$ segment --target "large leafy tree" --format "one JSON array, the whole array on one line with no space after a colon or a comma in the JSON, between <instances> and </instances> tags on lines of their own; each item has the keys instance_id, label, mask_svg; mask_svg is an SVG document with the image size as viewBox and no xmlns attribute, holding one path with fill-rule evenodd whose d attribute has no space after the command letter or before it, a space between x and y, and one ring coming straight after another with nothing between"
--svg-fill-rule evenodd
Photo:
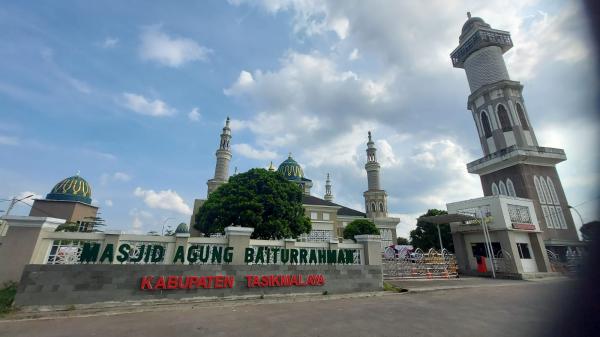
<instances>
[{"instance_id":1,"label":"large leafy tree","mask_svg":"<svg viewBox=\"0 0 600 337\"><path fill-rule=\"evenodd\" d=\"M362 235L366 234L371 235L379 235L380 233L378 229L374 223L367 219L358 219L351 222L344 228L343 235L344 239L354 239L354 235Z\"/></svg>"},{"instance_id":2,"label":"large leafy tree","mask_svg":"<svg viewBox=\"0 0 600 337\"><path fill-rule=\"evenodd\" d=\"M223 233L226 226L254 227L252 238L270 239L296 238L301 234L310 232L311 226L309 218L305 216L302 204L302 191L299 186L285 179L281 174L261 169L252 169L247 172L232 176L227 184L223 184L219 188L212 192L207 200L200 208L195 220L194 227L204 233Z\"/></svg>"},{"instance_id":3,"label":"large leafy tree","mask_svg":"<svg viewBox=\"0 0 600 337\"><path fill-rule=\"evenodd\" d=\"M410 232L410 240L414 248L420 248L425 251L433 248L439 251L440 247L437 225L419 220L417 223L416 228ZM454 251L454 248L449 224L443 224L439 225L444 248L450 251ZM423 216L434 216L447 214L447 212L443 210L433 209L429 209Z\"/></svg>"}]
</instances>

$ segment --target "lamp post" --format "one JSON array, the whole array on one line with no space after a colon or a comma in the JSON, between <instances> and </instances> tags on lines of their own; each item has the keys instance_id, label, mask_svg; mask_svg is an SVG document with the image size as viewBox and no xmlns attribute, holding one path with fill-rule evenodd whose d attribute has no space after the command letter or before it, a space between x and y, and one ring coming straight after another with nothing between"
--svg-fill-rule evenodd
<instances>
[{"instance_id":1,"label":"lamp post","mask_svg":"<svg viewBox=\"0 0 600 337\"><path fill-rule=\"evenodd\" d=\"M169 217L167 218L163 221L161 233L161 235L165 236L164 235L164 229L165 225L169 219L170 220L174 219L175 218Z\"/></svg>"},{"instance_id":2,"label":"lamp post","mask_svg":"<svg viewBox=\"0 0 600 337\"><path fill-rule=\"evenodd\" d=\"M580 219L581 224L583 227L584 222L582 217L579 211L574 207L570 205L567 206L569 207L567 208L572 209L576 212Z\"/></svg>"}]
</instances>

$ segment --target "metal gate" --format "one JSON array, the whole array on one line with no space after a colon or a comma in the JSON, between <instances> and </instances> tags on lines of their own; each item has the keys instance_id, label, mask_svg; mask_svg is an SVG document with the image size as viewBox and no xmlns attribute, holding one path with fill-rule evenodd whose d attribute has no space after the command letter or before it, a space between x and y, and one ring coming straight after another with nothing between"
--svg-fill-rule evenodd
<instances>
[{"instance_id":1,"label":"metal gate","mask_svg":"<svg viewBox=\"0 0 600 337\"><path fill-rule=\"evenodd\" d=\"M420 248L413 251L406 249L395 251L392 247L388 247L384 252L382 259L382 264L384 279L415 279L448 278L457 277L457 265L455 256L444 249L438 252L431 248L426 254Z\"/></svg>"}]
</instances>

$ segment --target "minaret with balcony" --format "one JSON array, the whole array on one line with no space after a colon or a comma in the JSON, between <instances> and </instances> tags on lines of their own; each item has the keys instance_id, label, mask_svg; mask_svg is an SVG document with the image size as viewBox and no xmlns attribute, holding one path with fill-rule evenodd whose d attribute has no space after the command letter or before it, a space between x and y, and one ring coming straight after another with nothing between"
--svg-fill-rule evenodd
<instances>
[{"instance_id":1,"label":"minaret with balcony","mask_svg":"<svg viewBox=\"0 0 600 337\"><path fill-rule=\"evenodd\" d=\"M548 248L558 251L578 242L578 237L563 188L555 166L566 159L565 150L539 146L523 96L523 85L517 81L511 80L503 56L513 45L509 32L493 28L480 17L472 17L468 12L468 19L463 26L459 40L459 46L450 54L454 68L464 68L470 89L470 94L467 101L467 108L472 114L484 157L467 164L468 172L480 175L484 196L503 195L532 199L544 234L544 240Z\"/></svg>"}]
</instances>

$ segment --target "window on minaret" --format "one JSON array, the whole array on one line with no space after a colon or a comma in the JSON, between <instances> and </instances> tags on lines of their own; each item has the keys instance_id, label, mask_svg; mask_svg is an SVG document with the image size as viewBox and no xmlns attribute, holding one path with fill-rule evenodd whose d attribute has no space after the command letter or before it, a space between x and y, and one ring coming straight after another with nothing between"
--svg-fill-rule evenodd
<instances>
[{"instance_id":1,"label":"window on minaret","mask_svg":"<svg viewBox=\"0 0 600 337\"><path fill-rule=\"evenodd\" d=\"M485 137L488 138L492 136L491 128L490 126L489 119L485 111L484 110L481 114L481 120L484 133Z\"/></svg>"},{"instance_id":2,"label":"window on minaret","mask_svg":"<svg viewBox=\"0 0 600 337\"><path fill-rule=\"evenodd\" d=\"M507 180L507 184L506 182L508 193L509 196L516 197L516 193L515 190L514 185L510 178L508 179Z\"/></svg>"},{"instance_id":3,"label":"window on minaret","mask_svg":"<svg viewBox=\"0 0 600 337\"><path fill-rule=\"evenodd\" d=\"M523 130L529 130L529 126L523 109L521 105L522 104L517 103L516 106L517 112L519 119L520 122L522 126Z\"/></svg>"},{"instance_id":4,"label":"window on minaret","mask_svg":"<svg viewBox=\"0 0 600 337\"><path fill-rule=\"evenodd\" d=\"M492 188L491 186L492 192L492 193L495 197L496 196L499 194L499 191L497 186L495 182L493 183L492 184Z\"/></svg>"},{"instance_id":5,"label":"window on minaret","mask_svg":"<svg viewBox=\"0 0 600 337\"><path fill-rule=\"evenodd\" d=\"M503 131L510 131L512 128L508 114L508 113L504 105L500 104L497 108L497 112L501 127Z\"/></svg>"},{"instance_id":6,"label":"window on minaret","mask_svg":"<svg viewBox=\"0 0 600 337\"><path fill-rule=\"evenodd\" d=\"M548 228L563 229L567 228L566 222L556 191L555 187L552 181L549 177L540 177L534 176L534 183L541 206L545 222Z\"/></svg>"},{"instance_id":7,"label":"window on minaret","mask_svg":"<svg viewBox=\"0 0 600 337\"><path fill-rule=\"evenodd\" d=\"M371 205L371 210L372 212L376 212L376 204L373 202Z\"/></svg>"},{"instance_id":8,"label":"window on minaret","mask_svg":"<svg viewBox=\"0 0 600 337\"><path fill-rule=\"evenodd\" d=\"M499 186L500 194L503 195L508 195L507 191L506 186L503 181L501 181L499 182Z\"/></svg>"},{"instance_id":9,"label":"window on minaret","mask_svg":"<svg viewBox=\"0 0 600 337\"><path fill-rule=\"evenodd\" d=\"M384 208L383 203L380 202L379 205L379 210L380 212L384 212Z\"/></svg>"}]
</instances>

